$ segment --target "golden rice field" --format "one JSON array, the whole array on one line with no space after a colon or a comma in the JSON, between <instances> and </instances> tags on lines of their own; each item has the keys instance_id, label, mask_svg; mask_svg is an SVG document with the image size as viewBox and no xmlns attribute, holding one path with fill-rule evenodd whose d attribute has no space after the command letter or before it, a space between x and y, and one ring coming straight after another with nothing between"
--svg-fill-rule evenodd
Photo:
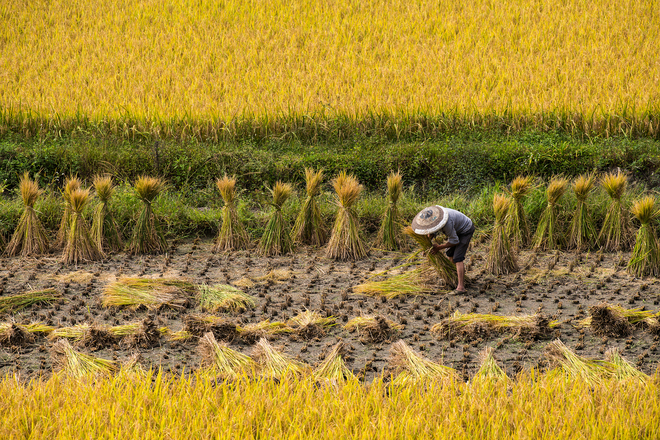
<instances>
[{"instance_id":1,"label":"golden rice field","mask_svg":"<svg viewBox=\"0 0 660 440\"><path fill-rule=\"evenodd\" d=\"M76 129L84 121L119 131L170 136L191 135L214 139L235 135L235 121L252 121L253 129L267 134L295 130L292 125L315 124L318 131L340 120L389 124L396 134L407 130L440 128L452 124L551 127L610 135L622 132L649 135L658 134L660 66L660 18L656 1L628 0L619 2L574 0L451 1L365 0L294 1L192 0L133 1L67 0L0 0L0 130Z\"/></svg>"},{"instance_id":2,"label":"golden rice field","mask_svg":"<svg viewBox=\"0 0 660 440\"><path fill-rule=\"evenodd\" d=\"M355 381L329 386L319 386L308 380L263 381L218 383L196 376L190 378L140 377L75 381L58 376L23 384L10 377L0 380L0 434L4 438L50 439L55 438L138 438L142 439L225 438L269 438L460 439L484 438L501 439L651 439L660 437L660 403L657 381L644 385L637 381L610 382L595 386L557 374L538 377L522 376L512 383L502 381L425 383L404 387L391 387L379 381L367 387Z\"/></svg>"}]
</instances>

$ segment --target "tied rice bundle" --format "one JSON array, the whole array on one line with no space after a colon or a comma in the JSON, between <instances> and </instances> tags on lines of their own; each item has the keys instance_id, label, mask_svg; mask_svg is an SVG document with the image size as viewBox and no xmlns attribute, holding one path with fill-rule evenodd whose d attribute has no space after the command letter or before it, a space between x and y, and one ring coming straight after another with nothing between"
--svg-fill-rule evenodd
<instances>
[{"instance_id":1,"label":"tied rice bundle","mask_svg":"<svg viewBox=\"0 0 660 440\"><path fill-rule=\"evenodd\" d=\"M378 233L376 242L386 250L395 251L400 249L400 231L401 220L397 205L399 199L403 191L402 178L400 172L391 172L387 179L388 197L388 202L386 210L383 215L380 228Z\"/></svg>"},{"instance_id":2,"label":"tied rice bundle","mask_svg":"<svg viewBox=\"0 0 660 440\"><path fill-rule=\"evenodd\" d=\"M320 187L323 177L323 170L315 171L310 168L306 168L305 172L307 196L296 219L292 233L292 238L295 243L300 243L315 246L320 246L324 245L327 239L327 234L318 205L317 199L321 192Z\"/></svg>"},{"instance_id":3,"label":"tied rice bundle","mask_svg":"<svg viewBox=\"0 0 660 440\"><path fill-rule=\"evenodd\" d=\"M559 228L560 227L558 215L558 209L557 205L560 199L564 194L568 185L568 180L562 177L554 177L549 184L546 191L547 197L547 206L542 214L533 240L534 248L544 250L548 250L555 249L559 246L561 239Z\"/></svg>"},{"instance_id":4,"label":"tied rice bundle","mask_svg":"<svg viewBox=\"0 0 660 440\"><path fill-rule=\"evenodd\" d=\"M326 257L338 260L357 260L367 257L367 251L361 238L359 232L359 221L354 206L361 193L363 188L353 175L349 175L345 172L342 172L331 182L336 192L336 204L338 208L338 212L326 250Z\"/></svg>"},{"instance_id":5,"label":"tied rice bundle","mask_svg":"<svg viewBox=\"0 0 660 440\"><path fill-rule=\"evenodd\" d=\"M37 216L34 206L41 192L36 181L31 180L27 172L20 178L19 187L21 195L25 208L19 220L18 224L10 241L5 250L5 254L9 256L15 256L20 255L24 257L40 255L44 254L48 251L49 245L46 231Z\"/></svg>"},{"instance_id":6,"label":"tied rice bundle","mask_svg":"<svg viewBox=\"0 0 660 440\"><path fill-rule=\"evenodd\" d=\"M505 275L517 271L518 267L515 253L510 241L507 233L505 224L511 203L510 199L500 194L496 194L493 201L493 205L495 216L495 223L492 234L492 238L487 261L487 268L490 273L494 275Z\"/></svg>"},{"instance_id":7,"label":"tied rice bundle","mask_svg":"<svg viewBox=\"0 0 660 440\"><path fill-rule=\"evenodd\" d=\"M167 248L167 243L162 232L157 218L152 207L152 203L165 188L165 183L159 178L142 176L137 179L134 189L139 200L143 202L143 206L134 228L132 237L126 252L133 254L148 254L152 253L156 254L165 252Z\"/></svg>"},{"instance_id":8,"label":"tied rice bundle","mask_svg":"<svg viewBox=\"0 0 660 440\"><path fill-rule=\"evenodd\" d=\"M214 250L217 252L223 252L248 248L249 242L249 238L239 218L236 203L236 178L225 175L223 177L216 180L216 185L224 202L222 213L222 223L219 232Z\"/></svg>"}]
</instances>

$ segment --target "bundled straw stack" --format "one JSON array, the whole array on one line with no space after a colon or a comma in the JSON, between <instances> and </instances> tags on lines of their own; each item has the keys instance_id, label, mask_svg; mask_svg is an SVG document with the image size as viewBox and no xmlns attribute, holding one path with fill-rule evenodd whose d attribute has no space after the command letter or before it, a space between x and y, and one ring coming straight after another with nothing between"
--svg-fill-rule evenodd
<instances>
[{"instance_id":1,"label":"bundled straw stack","mask_svg":"<svg viewBox=\"0 0 660 440\"><path fill-rule=\"evenodd\" d=\"M428 236L416 234L410 226L408 226L403 229L404 234L414 239L420 247L421 252L426 255L426 263L435 270L437 274L448 288L453 289L457 287L458 283L458 277L455 265L448 259L444 253L440 252L433 254L430 251L433 245L431 240ZM465 281L467 284L468 280L466 275Z\"/></svg>"},{"instance_id":2,"label":"bundled straw stack","mask_svg":"<svg viewBox=\"0 0 660 440\"><path fill-rule=\"evenodd\" d=\"M547 206L542 214L533 240L534 248L543 250L556 249L559 245L560 238L559 231L559 224L557 203L564 194L568 185L568 180L562 177L554 177L549 184L546 191L547 197Z\"/></svg>"},{"instance_id":3,"label":"bundled straw stack","mask_svg":"<svg viewBox=\"0 0 660 440\"><path fill-rule=\"evenodd\" d=\"M81 182L76 176L72 176L66 179L62 195L64 202L64 209L56 239L53 247L57 249L62 249L65 245L68 238L69 230L71 223L72 208L71 207L71 193L81 188Z\"/></svg>"},{"instance_id":4,"label":"bundled straw stack","mask_svg":"<svg viewBox=\"0 0 660 440\"><path fill-rule=\"evenodd\" d=\"M141 176L137 180L134 188L138 199L142 201L144 206L137 220L127 252L131 254L138 254L161 253L167 251L167 244L155 214L152 208L152 203L160 193L164 190L165 186L164 182L159 178L145 176Z\"/></svg>"},{"instance_id":5,"label":"bundled straw stack","mask_svg":"<svg viewBox=\"0 0 660 440\"><path fill-rule=\"evenodd\" d=\"M511 200L505 196L500 194L495 194L493 202L493 206L495 217L495 223L492 234L492 238L487 261L487 268L490 273L494 275L505 275L517 271L518 269L515 253L506 230L506 224L507 214L511 205Z\"/></svg>"},{"instance_id":6,"label":"bundled straw stack","mask_svg":"<svg viewBox=\"0 0 660 440\"><path fill-rule=\"evenodd\" d=\"M25 208L20 218L14 233L5 251L5 255L12 256L20 255L23 256L32 256L44 254L48 251L49 245L46 231L37 216L34 206L41 192L36 181L31 180L27 171L21 178L19 184L21 195Z\"/></svg>"},{"instance_id":7,"label":"bundled straw stack","mask_svg":"<svg viewBox=\"0 0 660 440\"><path fill-rule=\"evenodd\" d=\"M292 233L292 238L295 243L307 244L314 246L320 246L324 245L327 239L327 234L318 205L317 199L321 192L320 188L323 178L323 170L315 171L310 168L306 168L305 172L307 196L296 219Z\"/></svg>"},{"instance_id":8,"label":"bundled straw stack","mask_svg":"<svg viewBox=\"0 0 660 440\"><path fill-rule=\"evenodd\" d=\"M330 239L327 246L326 255L328 258L340 260L357 260L367 257L367 252L359 233L359 223L357 214L355 211L354 206L363 188L354 176L350 175L343 171L331 182L336 192L336 203L338 207L338 211Z\"/></svg>"},{"instance_id":9,"label":"bundled straw stack","mask_svg":"<svg viewBox=\"0 0 660 440\"><path fill-rule=\"evenodd\" d=\"M653 224L660 214L655 205L655 199L649 195L633 203L631 210L634 216L640 221L641 225L637 233L634 247L627 268L630 273L637 276L645 276L649 275L656 276L660 275L660 250L656 233Z\"/></svg>"},{"instance_id":10,"label":"bundled straw stack","mask_svg":"<svg viewBox=\"0 0 660 440\"><path fill-rule=\"evenodd\" d=\"M273 205L274 209L264 231L263 235L259 243L259 250L262 255L267 256L280 255L285 254L291 251L292 245L290 234L282 213L282 206L291 195L292 189L290 184L278 181L270 191L273 197Z\"/></svg>"},{"instance_id":11,"label":"bundled straw stack","mask_svg":"<svg viewBox=\"0 0 660 440\"><path fill-rule=\"evenodd\" d=\"M399 250L400 246L400 240L401 220L397 205L399 199L403 191L402 178L400 172L391 172L387 179L388 197L389 201L386 210L383 215L381 225L377 237L376 243L384 249L394 251Z\"/></svg>"},{"instance_id":12,"label":"bundled straw stack","mask_svg":"<svg viewBox=\"0 0 660 440\"><path fill-rule=\"evenodd\" d=\"M627 176L620 172L607 174L601 178L601 185L606 191L611 198L602 228L598 237L598 241L602 244L606 251L610 251L615 252L628 250L631 244L632 232L631 218L623 203L622 199L625 194L627 186Z\"/></svg>"},{"instance_id":13,"label":"bundled straw stack","mask_svg":"<svg viewBox=\"0 0 660 440\"><path fill-rule=\"evenodd\" d=\"M512 180L510 194L513 202L510 205L506 219L506 234L511 240L513 246L517 249L521 249L529 244L530 238L530 229L524 209L523 204L524 197L528 194L532 187L532 176L519 176Z\"/></svg>"},{"instance_id":14,"label":"bundled straw stack","mask_svg":"<svg viewBox=\"0 0 660 440\"><path fill-rule=\"evenodd\" d=\"M578 176L573 185L573 190L577 200L576 207L570 225L569 239L568 248L577 250L579 252L588 248L593 247L596 236L594 225L589 213L587 203L587 199L595 184L596 179L594 174Z\"/></svg>"},{"instance_id":15,"label":"bundled straw stack","mask_svg":"<svg viewBox=\"0 0 660 440\"><path fill-rule=\"evenodd\" d=\"M109 206L110 199L114 193L114 189L111 176L94 176L93 184L100 202L95 208L93 218L91 233L92 238L98 249L104 252L120 252L123 248L123 241L117 224Z\"/></svg>"},{"instance_id":16,"label":"bundled straw stack","mask_svg":"<svg viewBox=\"0 0 660 440\"><path fill-rule=\"evenodd\" d=\"M216 252L221 252L244 249L248 247L249 243L249 238L242 224L239 219L236 203L236 178L225 176L216 180L216 185L224 202L224 206L222 210L222 223L214 250Z\"/></svg>"},{"instance_id":17,"label":"bundled straw stack","mask_svg":"<svg viewBox=\"0 0 660 440\"><path fill-rule=\"evenodd\" d=\"M82 211L88 202L89 198L89 189L78 189L73 191L69 194L70 218L70 224L67 237L62 256L62 262L66 264L77 264L83 261L94 261L103 257L102 253L91 238L89 228L85 220L82 215Z\"/></svg>"}]
</instances>

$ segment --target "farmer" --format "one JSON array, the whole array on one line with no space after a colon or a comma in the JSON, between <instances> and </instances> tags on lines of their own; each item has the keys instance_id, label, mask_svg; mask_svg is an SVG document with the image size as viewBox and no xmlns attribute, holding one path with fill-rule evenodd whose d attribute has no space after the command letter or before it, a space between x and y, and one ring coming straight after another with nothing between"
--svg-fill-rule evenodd
<instances>
[{"instance_id":1,"label":"farmer","mask_svg":"<svg viewBox=\"0 0 660 440\"><path fill-rule=\"evenodd\" d=\"M433 247L430 251L433 255L441 250L446 249L446 255L456 266L458 281L456 292L466 292L464 283L465 273L464 261L466 252L475 229L472 220L461 212L451 209L435 205L426 208L419 212L412 221L412 228L415 233L421 235L427 235L432 241ZM442 244L438 244L433 241L436 236L441 231L446 235L447 241Z\"/></svg>"}]
</instances>

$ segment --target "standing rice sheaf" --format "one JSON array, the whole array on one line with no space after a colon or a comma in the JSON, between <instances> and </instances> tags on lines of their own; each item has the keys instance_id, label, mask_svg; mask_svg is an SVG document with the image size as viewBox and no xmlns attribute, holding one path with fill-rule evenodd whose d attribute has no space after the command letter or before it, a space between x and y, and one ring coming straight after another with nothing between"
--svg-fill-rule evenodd
<instances>
[{"instance_id":1,"label":"standing rice sheaf","mask_svg":"<svg viewBox=\"0 0 660 440\"><path fill-rule=\"evenodd\" d=\"M331 182L336 192L336 204L338 208L337 216L332 231L331 236L326 249L326 257L338 260L358 260L366 257L368 254L360 234L358 217L354 206L361 193L363 188L354 176L343 171Z\"/></svg>"},{"instance_id":2,"label":"standing rice sheaf","mask_svg":"<svg viewBox=\"0 0 660 440\"><path fill-rule=\"evenodd\" d=\"M82 188L82 184L80 180L77 176L71 176L66 179L62 193L62 195L64 202L64 209L59 228L53 248L56 249L62 249L65 245L68 238L68 234L71 222L72 209L71 206L71 193Z\"/></svg>"},{"instance_id":3,"label":"standing rice sheaf","mask_svg":"<svg viewBox=\"0 0 660 440\"><path fill-rule=\"evenodd\" d=\"M10 256L15 256L19 255L23 257L41 255L47 253L49 248L49 244L47 234L35 211L34 206L38 198L42 192L39 188L37 182L30 179L29 173L25 172L21 178L19 184L20 193L25 207L12 237L5 250L5 255Z\"/></svg>"},{"instance_id":4,"label":"standing rice sheaf","mask_svg":"<svg viewBox=\"0 0 660 440\"><path fill-rule=\"evenodd\" d=\"M633 237L631 219L629 212L626 208L623 199L625 195L628 181L627 176L620 172L607 174L601 178L601 185L606 191L611 199L609 203L603 225L598 237L598 242L603 246L606 251L616 252L630 249Z\"/></svg>"},{"instance_id":5,"label":"standing rice sheaf","mask_svg":"<svg viewBox=\"0 0 660 440\"><path fill-rule=\"evenodd\" d=\"M506 219L506 231L507 235L511 240L513 246L519 250L528 245L530 241L530 229L523 205L523 199L529 193L532 188L532 176L518 176L512 181L511 185L510 194L512 201L509 207Z\"/></svg>"},{"instance_id":6,"label":"standing rice sheaf","mask_svg":"<svg viewBox=\"0 0 660 440\"><path fill-rule=\"evenodd\" d=\"M383 215L380 228L377 235L376 244L387 250L394 251L399 250L401 238L401 219L397 204L403 191L402 177L400 172L393 172L388 175L387 181L388 195L388 202L387 207Z\"/></svg>"},{"instance_id":7,"label":"standing rice sheaf","mask_svg":"<svg viewBox=\"0 0 660 440\"><path fill-rule=\"evenodd\" d=\"M487 260L487 270L494 275L504 275L518 271L518 266L514 248L511 244L506 228L507 215L512 201L507 197L500 194L495 194L493 202L493 207L495 215L495 224L493 229L491 242Z\"/></svg>"},{"instance_id":8,"label":"standing rice sheaf","mask_svg":"<svg viewBox=\"0 0 660 440\"><path fill-rule=\"evenodd\" d=\"M323 180L323 170L315 171L310 168L306 168L305 172L307 196L296 219L291 236L294 243L305 244L315 246L321 246L325 244L327 239L327 233L317 201L318 196L321 194L321 184Z\"/></svg>"},{"instance_id":9,"label":"standing rice sheaf","mask_svg":"<svg viewBox=\"0 0 660 440\"><path fill-rule=\"evenodd\" d=\"M152 207L152 203L165 188L165 184L162 179L148 176L140 176L136 181L134 189L139 200L143 202L143 206L134 228L132 237L127 249L127 252L131 254L156 254L165 252L167 249L167 243L161 230L160 225Z\"/></svg>"},{"instance_id":10,"label":"standing rice sheaf","mask_svg":"<svg viewBox=\"0 0 660 440\"><path fill-rule=\"evenodd\" d=\"M587 199L595 186L596 178L595 174L580 175L573 183L573 189L577 202L569 228L569 237L568 248L580 252L586 249L593 248L596 243L596 233L593 220L588 210Z\"/></svg>"},{"instance_id":11,"label":"standing rice sheaf","mask_svg":"<svg viewBox=\"0 0 660 440\"><path fill-rule=\"evenodd\" d=\"M62 262L66 264L77 264L84 261L94 261L102 258L103 254L92 239L88 225L82 215L83 210L87 204L89 199L89 189L78 189L71 192L69 196L69 204L71 211L69 219L70 223L67 238L62 255Z\"/></svg>"},{"instance_id":12,"label":"standing rice sheaf","mask_svg":"<svg viewBox=\"0 0 660 440\"><path fill-rule=\"evenodd\" d=\"M216 252L222 252L245 249L249 246L249 238L239 217L236 202L236 178L225 175L223 177L216 180L216 185L224 202L222 210L222 223L219 232L214 250Z\"/></svg>"},{"instance_id":13,"label":"standing rice sheaf","mask_svg":"<svg viewBox=\"0 0 660 440\"><path fill-rule=\"evenodd\" d=\"M658 240L653 223L660 215L660 211L655 208L655 200L652 196L647 196L633 203L631 211L641 224L636 236L635 243L627 268L628 272L636 276L660 276L660 252Z\"/></svg>"},{"instance_id":14,"label":"standing rice sheaf","mask_svg":"<svg viewBox=\"0 0 660 440\"><path fill-rule=\"evenodd\" d=\"M290 236L289 227L285 222L282 210L282 206L290 196L292 192L292 185L278 181L270 191L273 198L273 204L274 209L266 226L259 244L259 250L262 255L267 256L275 256L285 254L291 251L292 247L292 241Z\"/></svg>"},{"instance_id":15,"label":"standing rice sheaf","mask_svg":"<svg viewBox=\"0 0 660 440\"><path fill-rule=\"evenodd\" d=\"M552 179L549 184L546 191L547 199L547 206L543 212L540 219L534 236L533 243L535 249L546 250L557 249L563 241L561 235L559 214L557 204L566 191L569 182L565 178L556 176Z\"/></svg>"},{"instance_id":16,"label":"standing rice sheaf","mask_svg":"<svg viewBox=\"0 0 660 440\"><path fill-rule=\"evenodd\" d=\"M91 236L98 249L103 252L118 252L122 250L124 245L119 228L109 204L110 200L114 193L114 188L111 176L102 176L98 175L94 177L93 185L100 203L94 209L91 231Z\"/></svg>"}]
</instances>

